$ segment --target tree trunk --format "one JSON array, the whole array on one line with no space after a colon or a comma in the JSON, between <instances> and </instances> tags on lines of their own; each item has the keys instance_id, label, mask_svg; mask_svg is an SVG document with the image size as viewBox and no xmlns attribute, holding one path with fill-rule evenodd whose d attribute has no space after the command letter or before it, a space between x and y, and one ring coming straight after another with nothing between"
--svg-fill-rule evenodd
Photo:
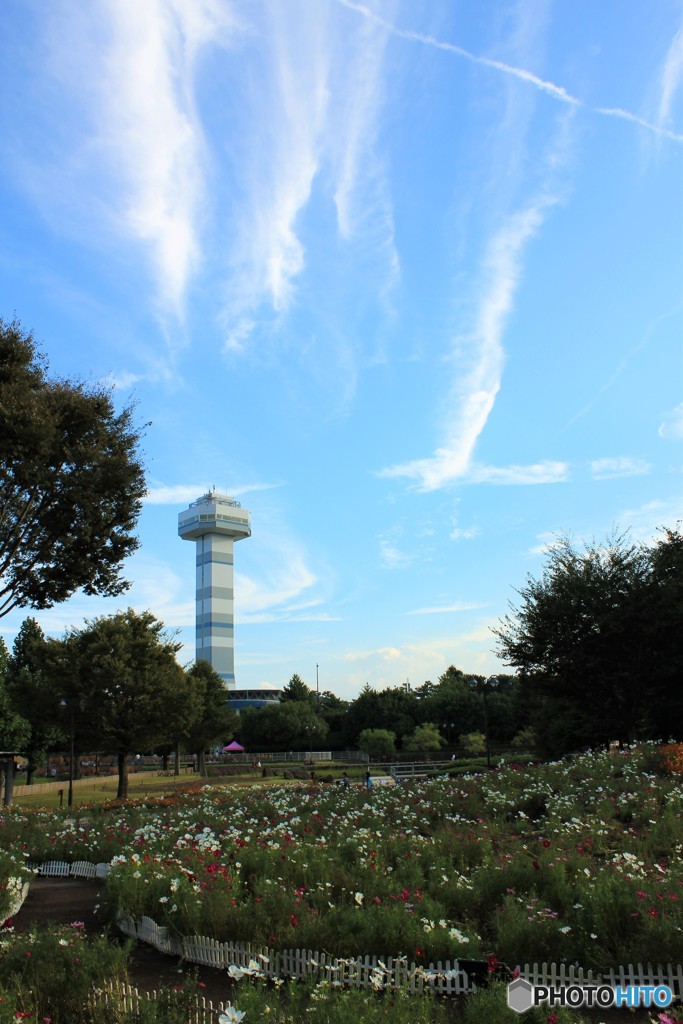
<instances>
[{"instance_id":1,"label":"tree trunk","mask_svg":"<svg viewBox=\"0 0 683 1024\"><path fill-rule=\"evenodd\" d=\"M168 771L169 759L169 753L165 751L162 755L162 769L164 772Z\"/></svg>"},{"instance_id":2,"label":"tree trunk","mask_svg":"<svg viewBox=\"0 0 683 1024\"><path fill-rule=\"evenodd\" d=\"M37 766L35 762L29 757L28 762L26 768L26 785L28 786L32 785L33 781L33 777Z\"/></svg>"},{"instance_id":3,"label":"tree trunk","mask_svg":"<svg viewBox=\"0 0 683 1024\"><path fill-rule=\"evenodd\" d=\"M198 772L202 777L207 775L206 766L206 760L205 751L202 747L197 753L197 764Z\"/></svg>"},{"instance_id":4,"label":"tree trunk","mask_svg":"<svg viewBox=\"0 0 683 1024\"><path fill-rule=\"evenodd\" d=\"M118 779L117 800L126 800L128 797L128 773L127 752L118 752Z\"/></svg>"},{"instance_id":5,"label":"tree trunk","mask_svg":"<svg viewBox=\"0 0 683 1024\"><path fill-rule=\"evenodd\" d=\"M180 745L178 744L175 749L174 770L174 775L180 775Z\"/></svg>"}]
</instances>

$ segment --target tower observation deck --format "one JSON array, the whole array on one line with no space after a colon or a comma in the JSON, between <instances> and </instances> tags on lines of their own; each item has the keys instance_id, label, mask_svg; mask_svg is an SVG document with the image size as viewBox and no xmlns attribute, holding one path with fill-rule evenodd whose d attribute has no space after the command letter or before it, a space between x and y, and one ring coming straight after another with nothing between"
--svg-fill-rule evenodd
<instances>
[{"instance_id":1,"label":"tower observation deck","mask_svg":"<svg viewBox=\"0 0 683 1024\"><path fill-rule=\"evenodd\" d=\"M214 489L191 503L188 509L179 515L178 532L182 539L196 541L196 658L208 661L230 690L235 688L234 655L233 543L251 535L250 513L230 496L217 493Z\"/></svg>"}]
</instances>

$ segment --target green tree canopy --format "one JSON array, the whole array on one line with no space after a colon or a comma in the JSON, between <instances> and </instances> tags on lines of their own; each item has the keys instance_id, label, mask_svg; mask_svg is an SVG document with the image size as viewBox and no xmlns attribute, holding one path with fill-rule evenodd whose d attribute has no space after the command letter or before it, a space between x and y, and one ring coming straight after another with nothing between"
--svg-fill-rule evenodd
<instances>
[{"instance_id":1,"label":"green tree canopy","mask_svg":"<svg viewBox=\"0 0 683 1024\"><path fill-rule=\"evenodd\" d=\"M373 729L369 728L363 730L358 737L358 749L372 758L378 759L388 757L395 753L395 744L396 736L393 731L384 729Z\"/></svg>"},{"instance_id":2,"label":"green tree canopy","mask_svg":"<svg viewBox=\"0 0 683 1024\"><path fill-rule=\"evenodd\" d=\"M10 751L23 750L30 737L31 728L29 722L17 712L8 689L6 680L9 660L9 655L4 641L0 636L0 750Z\"/></svg>"},{"instance_id":3,"label":"green tree canopy","mask_svg":"<svg viewBox=\"0 0 683 1024\"><path fill-rule=\"evenodd\" d=\"M328 733L327 723L315 714L314 708L306 701L289 701L262 708L246 708L240 716L240 741L246 747L252 750L301 750L316 749Z\"/></svg>"},{"instance_id":4,"label":"green tree canopy","mask_svg":"<svg viewBox=\"0 0 683 1024\"><path fill-rule=\"evenodd\" d=\"M427 722L423 724L416 726L414 731L410 736L404 737L402 744L402 749L406 751L425 752L439 751L446 741L440 735L439 728L435 723Z\"/></svg>"},{"instance_id":5,"label":"green tree canopy","mask_svg":"<svg viewBox=\"0 0 683 1024\"><path fill-rule=\"evenodd\" d=\"M521 601L495 630L502 659L517 668L532 711L533 725L541 751L558 754L587 745L606 743L612 739L661 738L681 736L683 703L680 673L683 644L680 624L682 611L683 543L679 532L668 530L654 548L631 543L625 536L612 536L602 545L591 544L580 551L565 537L550 549L541 579L530 577L520 592Z\"/></svg>"},{"instance_id":6,"label":"green tree canopy","mask_svg":"<svg viewBox=\"0 0 683 1024\"><path fill-rule=\"evenodd\" d=\"M305 701L312 704L315 700L315 694L301 678L298 674L294 673L283 689L280 698L280 702L288 702Z\"/></svg>"},{"instance_id":7,"label":"green tree canopy","mask_svg":"<svg viewBox=\"0 0 683 1024\"><path fill-rule=\"evenodd\" d=\"M31 784L35 769L45 762L48 750L64 739L65 735L57 714L58 697L54 689L50 668L51 642L46 640L42 629L34 618L25 619L16 637L6 670L7 688L15 708L30 724L31 732L23 749L28 761L27 770L27 783Z\"/></svg>"},{"instance_id":8,"label":"green tree canopy","mask_svg":"<svg viewBox=\"0 0 683 1024\"><path fill-rule=\"evenodd\" d=\"M208 661L199 659L186 672L188 678L201 698L201 710L189 733L188 747L197 754L200 774L205 774L205 750L207 746L226 739L236 732L238 721L238 716L228 703L228 692L221 678Z\"/></svg>"},{"instance_id":9,"label":"green tree canopy","mask_svg":"<svg viewBox=\"0 0 683 1024\"><path fill-rule=\"evenodd\" d=\"M120 576L122 562L139 544L133 533L146 489L139 449L141 431L134 425L131 408L116 413L110 390L100 386L89 387L79 382L51 379L31 334L24 331L19 323L0 321L0 617L16 607L46 608L65 600L81 587L86 594L118 595L129 586Z\"/></svg>"},{"instance_id":10,"label":"green tree canopy","mask_svg":"<svg viewBox=\"0 0 683 1024\"><path fill-rule=\"evenodd\" d=\"M117 799L126 799L128 789L127 758L133 751L147 751L168 738L167 712L185 692L185 675L174 658L181 645L165 635L163 624L148 612L138 613L130 609L112 616L98 618L69 634L65 643L65 658L62 666L65 688L70 684L69 700L78 701L83 708L103 749L117 753L119 772Z\"/></svg>"}]
</instances>

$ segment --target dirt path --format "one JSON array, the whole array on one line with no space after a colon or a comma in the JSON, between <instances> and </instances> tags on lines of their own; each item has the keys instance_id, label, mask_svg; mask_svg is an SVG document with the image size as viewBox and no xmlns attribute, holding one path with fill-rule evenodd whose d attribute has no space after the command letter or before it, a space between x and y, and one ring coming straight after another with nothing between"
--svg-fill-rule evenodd
<instances>
[{"instance_id":1,"label":"dirt path","mask_svg":"<svg viewBox=\"0 0 683 1024\"><path fill-rule=\"evenodd\" d=\"M83 922L87 932L95 933L103 929L95 913L101 890L101 882L69 878L37 878L31 882L28 897L14 920L17 931L26 931L34 924L43 926L48 923L69 924L75 921ZM137 942L133 950L129 967L130 980L140 991L155 991L162 985L173 986L181 982L184 975L196 973L204 994L215 1003L228 1001L231 997L231 989L225 972L197 965L184 964L176 958L161 953L149 946Z\"/></svg>"}]
</instances>

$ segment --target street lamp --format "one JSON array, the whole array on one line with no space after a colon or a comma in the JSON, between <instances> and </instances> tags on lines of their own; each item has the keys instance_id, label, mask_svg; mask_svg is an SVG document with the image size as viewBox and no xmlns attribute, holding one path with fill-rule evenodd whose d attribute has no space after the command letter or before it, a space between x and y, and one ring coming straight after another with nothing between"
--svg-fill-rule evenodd
<instances>
[{"instance_id":1,"label":"street lamp","mask_svg":"<svg viewBox=\"0 0 683 1024\"><path fill-rule=\"evenodd\" d=\"M68 808L71 808L73 804L73 778L74 756L74 712L73 703L62 699L59 703L60 710L64 712L69 709L70 715L70 737L69 760L69 774L68 779L69 783L68 790Z\"/></svg>"},{"instance_id":2,"label":"street lamp","mask_svg":"<svg viewBox=\"0 0 683 1024\"><path fill-rule=\"evenodd\" d=\"M491 764L489 727L488 712L487 696L489 689L494 688L498 682L498 677L494 675L484 680L482 684L483 703L484 711L484 722L487 766L490 770Z\"/></svg>"}]
</instances>

